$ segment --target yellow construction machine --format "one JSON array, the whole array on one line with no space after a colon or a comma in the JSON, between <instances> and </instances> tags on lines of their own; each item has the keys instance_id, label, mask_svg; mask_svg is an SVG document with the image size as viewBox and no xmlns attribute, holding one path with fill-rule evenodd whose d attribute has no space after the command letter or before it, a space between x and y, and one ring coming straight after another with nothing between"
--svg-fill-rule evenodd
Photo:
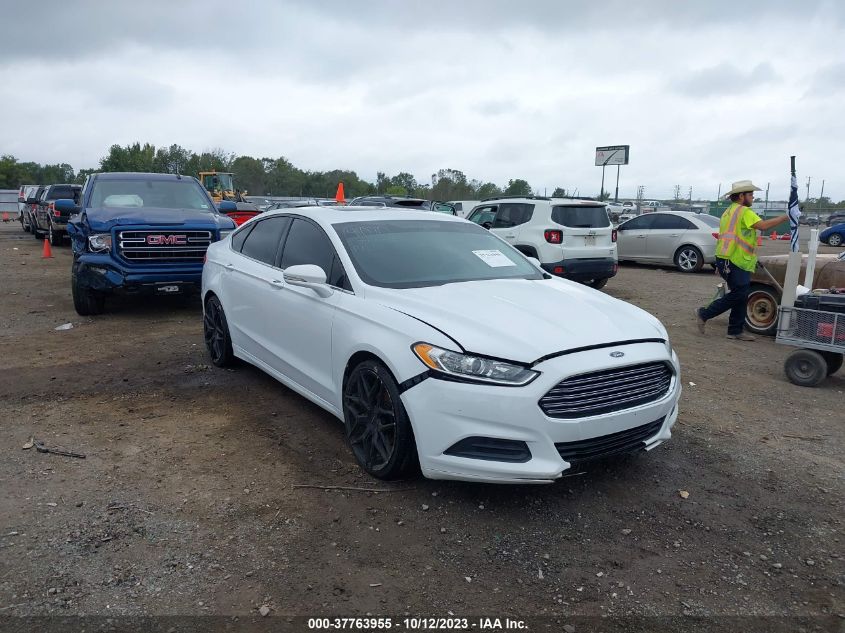
<instances>
[{"instance_id":1,"label":"yellow construction machine","mask_svg":"<svg viewBox=\"0 0 845 633\"><path fill-rule=\"evenodd\" d=\"M210 171L208 172L200 172L198 175L200 181L209 193L216 204L224 200L236 202L246 202L244 197L247 192L235 188L233 173Z\"/></svg>"}]
</instances>

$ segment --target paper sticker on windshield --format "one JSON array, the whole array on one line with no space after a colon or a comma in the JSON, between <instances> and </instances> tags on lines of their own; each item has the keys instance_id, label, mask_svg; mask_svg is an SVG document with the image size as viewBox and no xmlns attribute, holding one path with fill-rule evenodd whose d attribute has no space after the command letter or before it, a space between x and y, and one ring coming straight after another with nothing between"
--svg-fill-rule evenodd
<instances>
[{"instance_id":1,"label":"paper sticker on windshield","mask_svg":"<svg viewBox=\"0 0 845 633\"><path fill-rule=\"evenodd\" d=\"M516 263L511 260L499 250L474 250L472 252L489 266L492 267L505 267L516 266Z\"/></svg>"}]
</instances>

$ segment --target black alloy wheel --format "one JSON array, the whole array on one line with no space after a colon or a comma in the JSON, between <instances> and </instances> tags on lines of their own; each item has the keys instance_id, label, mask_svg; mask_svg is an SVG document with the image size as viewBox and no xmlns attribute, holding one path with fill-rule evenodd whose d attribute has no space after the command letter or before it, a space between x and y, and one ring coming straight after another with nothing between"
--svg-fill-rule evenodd
<instances>
[{"instance_id":1,"label":"black alloy wheel","mask_svg":"<svg viewBox=\"0 0 845 633\"><path fill-rule=\"evenodd\" d=\"M343 409L347 439L358 464L376 478L387 480L400 478L409 474L417 465L417 453L410 421L402 403L396 382L388 370L382 364L372 360L363 362L353 369L344 385L343 396Z\"/></svg>"},{"instance_id":2,"label":"black alloy wheel","mask_svg":"<svg viewBox=\"0 0 845 633\"><path fill-rule=\"evenodd\" d=\"M205 343L213 364L219 367L228 367L234 362L234 356L227 321L221 304L217 296L211 296L206 303L203 324Z\"/></svg>"}]
</instances>

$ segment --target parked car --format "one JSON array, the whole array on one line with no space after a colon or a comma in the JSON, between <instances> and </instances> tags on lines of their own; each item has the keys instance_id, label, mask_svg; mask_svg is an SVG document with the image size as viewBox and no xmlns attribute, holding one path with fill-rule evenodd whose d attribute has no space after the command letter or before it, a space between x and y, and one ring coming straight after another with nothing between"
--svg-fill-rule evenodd
<instances>
[{"instance_id":1,"label":"parked car","mask_svg":"<svg viewBox=\"0 0 845 633\"><path fill-rule=\"evenodd\" d=\"M507 197L487 199L474 209L468 219L492 232L524 254L537 259L543 269L551 274L587 284L597 289L602 288L617 271L616 231L612 227L604 203L582 200L531 196L533 197Z\"/></svg>"},{"instance_id":2,"label":"parked car","mask_svg":"<svg viewBox=\"0 0 845 633\"><path fill-rule=\"evenodd\" d=\"M456 215L456 210L454 206L450 204L438 201L433 201L417 198L384 195L385 196L366 196L354 198L350 201L348 206L380 206L396 208L402 208L433 211L452 215Z\"/></svg>"},{"instance_id":3,"label":"parked car","mask_svg":"<svg viewBox=\"0 0 845 633\"><path fill-rule=\"evenodd\" d=\"M232 236L209 247L203 277L204 337L213 364L226 367L236 357L253 364L344 422L346 437L356 460L367 473L381 479L402 478L420 466L425 477L506 483L546 483L593 458L652 448L670 437L681 391L680 368L664 328L656 318L629 304L544 273L536 264L489 232L461 219L424 212L347 208L334 210L309 208L267 213L239 228Z\"/></svg>"},{"instance_id":4,"label":"parked car","mask_svg":"<svg viewBox=\"0 0 845 633\"><path fill-rule=\"evenodd\" d=\"M845 213L836 212L829 215L826 220L826 226L830 227L837 224L845 223Z\"/></svg>"},{"instance_id":5,"label":"parked car","mask_svg":"<svg viewBox=\"0 0 845 633\"><path fill-rule=\"evenodd\" d=\"M720 219L709 215L686 212L660 212L640 215L618 226L618 256L620 261L633 261L645 263L672 264L682 272L696 272L701 270L705 263L715 264L715 251L718 234Z\"/></svg>"},{"instance_id":6,"label":"parked car","mask_svg":"<svg viewBox=\"0 0 845 633\"><path fill-rule=\"evenodd\" d=\"M40 185L21 185L18 194L18 219L21 224L22 230L30 233L29 206L37 201L36 196ZM32 199L32 203L27 201Z\"/></svg>"},{"instance_id":7,"label":"parked car","mask_svg":"<svg viewBox=\"0 0 845 633\"><path fill-rule=\"evenodd\" d=\"M454 200L446 203L454 207L456 214L460 217L467 217L476 206L482 202L478 200Z\"/></svg>"},{"instance_id":8,"label":"parked car","mask_svg":"<svg viewBox=\"0 0 845 633\"><path fill-rule=\"evenodd\" d=\"M287 208L296 208L308 206L315 206L318 202L315 200L286 200L282 201L270 202L263 210L266 211L270 211Z\"/></svg>"},{"instance_id":9,"label":"parked car","mask_svg":"<svg viewBox=\"0 0 845 633\"><path fill-rule=\"evenodd\" d=\"M57 199L68 199L73 200L75 206L79 203L81 186L73 184L54 184L44 188L38 199L34 214L34 222L31 226L32 233L38 240L47 237L53 246L60 246L67 231L67 225L71 212L57 209L54 204Z\"/></svg>"},{"instance_id":10,"label":"parked car","mask_svg":"<svg viewBox=\"0 0 845 633\"><path fill-rule=\"evenodd\" d=\"M841 223L832 226L822 231L819 235L819 240L822 242L835 247L845 245L845 223Z\"/></svg>"},{"instance_id":11,"label":"parked car","mask_svg":"<svg viewBox=\"0 0 845 633\"><path fill-rule=\"evenodd\" d=\"M35 225L36 212L38 204L38 200L46 187L41 185L28 186L24 193L24 199L20 218L22 225L22 229L26 232L32 232Z\"/></svg>"},{"instance_id":12,"label":"parked car","mask_svg":"<svg viewBox=\"0 0 845 633\"><path fill-rule=\"evenodd\" d=\"M237 226L239 226L262 212L259 206L253 203L247 202L235 202L235 210L221 211L233 220ZM225 208L232 208L228 205L225 205ZM218 202L218 211L220 206Z\"/></svg>"},{"instance_id":13,"label":"parked car","mask_svg":"<svg viewBox=\"0 0 845 633\"><path fill-rule=\"evenodd\" d=\"M203 263L208 245L227 236L236 226L224 213L236 210L235 202L220 202L220 212L206 190L196 178L169 174L123 173L101 173L88 176L82 189L79 207L70 199L56 200L55 209L75 213L68 225L74 256L71 274L72 295L76 311L83 316L102 313L107 297L124 294L166 295L197 292L200 288Z\"/></svg>"},{"instance_id":14,"label":"parked car","mask_svg":"<svg viewBox=\"0 0 845 633\"><path fill-rule=\"evenodd\" d=\"M778 309L781 299L781 288L785 279L788 255L760 256L757 270L752 276L752 282L746 305L746 329L758 334L774 336L777 328ZM815 289L845 288L845 252L838 254L817 254L813 285ZM808 257L804 254L799 282L803 284ZM764 268L770 273L771 277L765 273Z\"/></svg>"}]
</instances>

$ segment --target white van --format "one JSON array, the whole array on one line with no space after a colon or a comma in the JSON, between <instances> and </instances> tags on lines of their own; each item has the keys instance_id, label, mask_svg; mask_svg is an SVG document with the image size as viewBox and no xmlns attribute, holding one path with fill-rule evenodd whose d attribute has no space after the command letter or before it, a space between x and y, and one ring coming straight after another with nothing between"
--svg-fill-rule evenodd
<instances>
[{"instance_id":1,"label":"white van","mask_svg":"<svg viewBox=\"0 0 845 633\"><path fill-rule=\"evenodd\" d=\"M481 204L481 201L475 200L458 200L456 201L449 201L446 203L455 207L456 214L457 216L466 218L475 206Z\"/></svg>"}]
</instances>

